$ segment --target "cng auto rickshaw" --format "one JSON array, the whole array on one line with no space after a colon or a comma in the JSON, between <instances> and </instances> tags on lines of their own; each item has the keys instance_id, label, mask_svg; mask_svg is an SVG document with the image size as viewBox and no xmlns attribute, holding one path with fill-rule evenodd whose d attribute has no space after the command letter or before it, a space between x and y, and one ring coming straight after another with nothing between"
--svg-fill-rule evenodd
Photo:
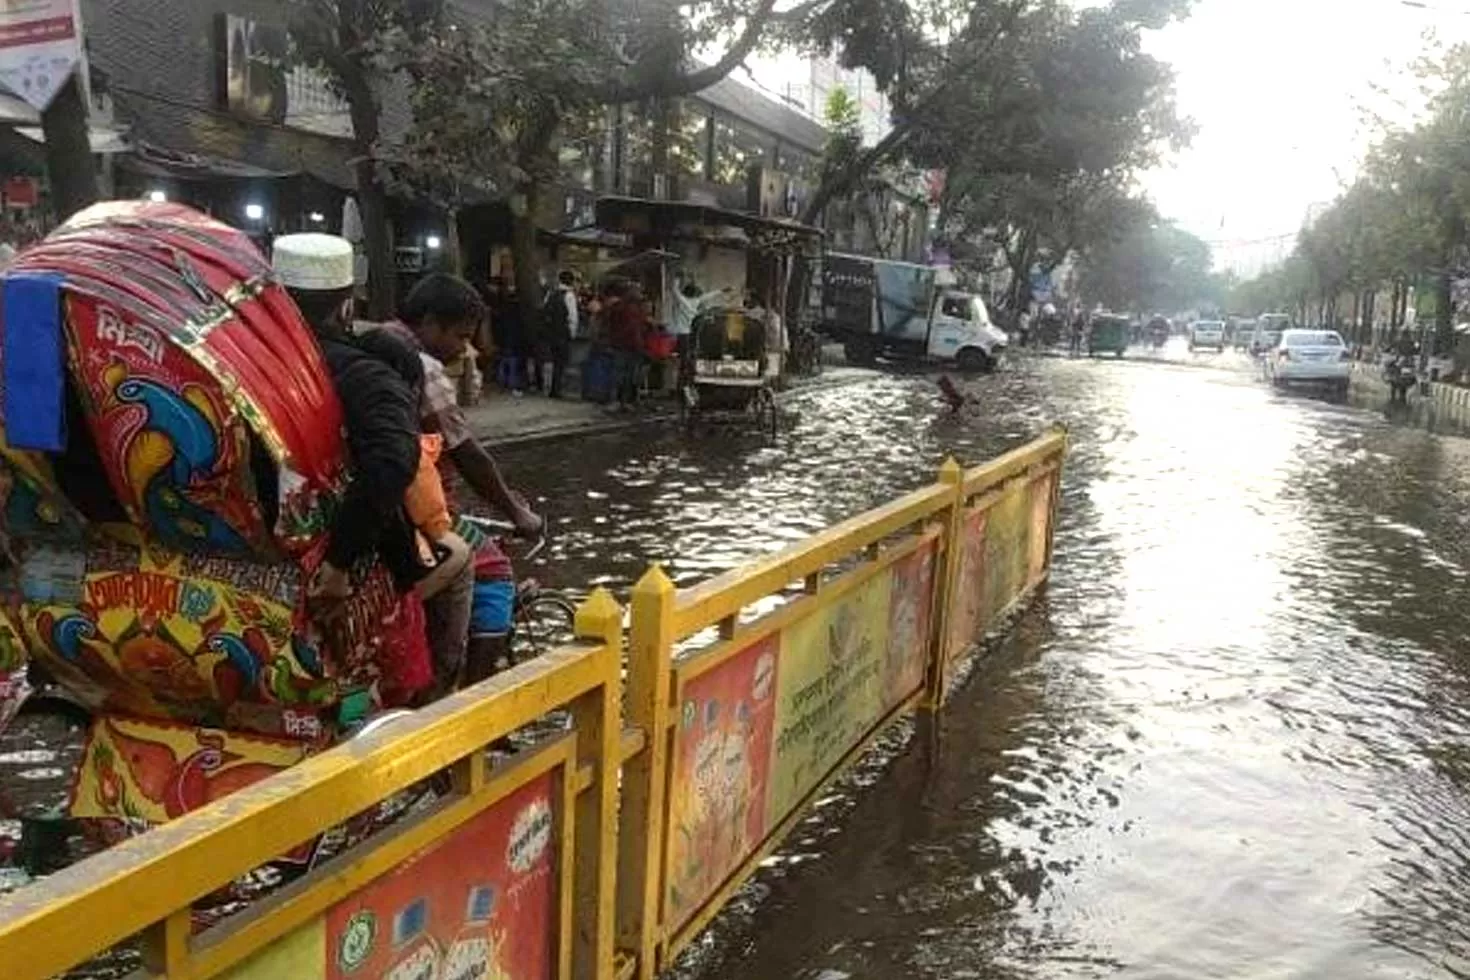
<instances>
[{"instance_id":1,"label":"cng auto rickshaw","mask_svg":"<svg viewBox=\"0 0 1470 980\"><path fill-rule=\"evenodd\" d=\"M1101 352L1110 352L1117 358L1123 357L1129 345L1130 321L1125 317L1105 314L1093 317L1088 338L1088 353L1090 358Z\"/></svg>"}]
</instances>

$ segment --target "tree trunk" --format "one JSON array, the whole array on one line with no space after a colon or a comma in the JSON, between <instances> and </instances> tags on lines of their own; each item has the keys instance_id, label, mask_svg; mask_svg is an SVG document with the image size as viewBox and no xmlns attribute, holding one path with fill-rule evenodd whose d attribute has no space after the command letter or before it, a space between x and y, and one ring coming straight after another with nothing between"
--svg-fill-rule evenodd
<instances>
[{"instance_id":1,"label":"tree trunk","mask_svg":"<svg viewBox=\"0 0 1470 980\"><path fill-rule=\"evenodd\" d=\"M41 118L45 142L45 157L53 204L59 220L63 220L99 200L96 171L88 134L89 113L78 77L74 72Z\"/></svg>"},{"instance_id":2,"label":"tree trunk","mask_svg":"<svg viewBox=\"0 0 1470 980\"><path fill-rule=\"evenodd\" d=\"M360 211L363 223L364 243L369 266L368 287L368 314L371 319L386 320L394 315L396 307L397 272L391 226L388 214L388 195L377 178L375 163L371 158L363 158L355 167Z\"/></svg>"},{"instance_id":3,"label":"tree trunk","mask_svg":"<svg viewBox=\"0 0 1470 980\"><path fill-rule=\"evenodd\" d=\"M460 236L460 224L459 220L460 210L459 206L449 206L445 211L446 232L444 237L445 263L448 272L457 277L464 278L464 259L463 248Z\"/></svg>"},{"instance_id":4,"label":"tree trunk","mask_svg":"<svg viewBox=\"0 0 1470 980\"><path fill-rule=\"evenodd\" d=\"M348 107L353 129L354 172L368 264L368 314L371 319L386 320L396 313L396 267L387 193L378 177L374 154L381 135L380 106L367 68L361 60L349 54L340 69L340 81ZM368 14L360 1L340 3L338 7L338 34L343 52L356 52L363 46Z\"/></svg>"},{"instance_id":5,"label":"tree trunk","mask_svg":"<svg viewBox=\"0 0 1470 980\"><path fill-rule=\"evenodd\" d=\"M1454 334L1453 274L1447 269L1436 275L1436 309L1435 332L1432 346L1434 355L1445 355L1452 349Z\"/></svg>"},{"instance_id":6,"label":"tree trunk","mask_svg":"<svg viewBox=\"0 0 1470 980\"><path fill-rule=\"evenodd\" d=\"M517 185L513 193L511 208L512 224L511 244L515 282L522 312L524 329L527 336L535 336L534 328L539 322L542 293L536 244L538 231L536 220L543 190L538 182L531 181Z\"/></svg>"}]
</instances>

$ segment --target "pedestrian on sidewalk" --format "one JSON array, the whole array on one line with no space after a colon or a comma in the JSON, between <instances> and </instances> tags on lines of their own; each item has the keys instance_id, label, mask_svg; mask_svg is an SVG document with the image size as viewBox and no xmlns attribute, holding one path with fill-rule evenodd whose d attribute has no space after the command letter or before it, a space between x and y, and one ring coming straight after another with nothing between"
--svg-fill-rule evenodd
<instances>
[{"instance_id":1,"label":"pedestrian on sidewalk","mask_svg":"<svg viewBox=\"0 0 1470 980\"><path fill-rule=\"evenodd\" d=\"M564 270L559 274L557 284L548 291L543 301L541 313L543 347L537 354L537 386L539 390L544 379L541 361L543 355L549 363L549 397L556 399L563 398L563 381L570 355L571 338L579 333L579 310L574 277L572 271Z\"/></svg>"},{"instance_id":2,"label":"pedestrian on sidewalk","mask_svg":"<svg viewBox=\"0 0 1470 980\"><path fill-rule=\"evenodd\" d=\"M643 359L644 339L648 325L648 311L640 287L631 284L626 286L607 311L610 346L614 354L616 394L619 410L630 410L636 408L639 398L639 386Z\"/></svg>"},{"instance_id":3,"label":"pedestrian on sidewalk","mask_svg":"<svg viewBox=\"0 0 1470 980\"><path fill-rule=\"evenodd\" d=\"M523 328L523 318L518 296L514 285L500 289L498 309L492 310L492 327L495 331L495 342L501 353L497 370L497 381L507 390L518 396L524 387L524 375L526 342Z\"/></svg>"}]
</instances>

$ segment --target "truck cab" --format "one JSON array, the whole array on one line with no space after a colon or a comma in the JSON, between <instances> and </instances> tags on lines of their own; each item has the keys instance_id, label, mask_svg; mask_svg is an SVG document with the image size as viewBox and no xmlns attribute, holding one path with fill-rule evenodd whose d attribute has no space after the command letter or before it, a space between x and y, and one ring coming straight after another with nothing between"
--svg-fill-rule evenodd
<instances>
[{"instance_id":1,"label":"truck cab","mask_svg":"<svg viewBox=\"0 0 1470 980\"><path fill-rule=\"evenodd\" d=\"M952 290L944 290L939 293L929 323L927 355L930 359L954 362L962 371L982 371L992 368L1008 344L1008 336L991 322L986 304L980 296Z\"/></svg>"}]
</instances>

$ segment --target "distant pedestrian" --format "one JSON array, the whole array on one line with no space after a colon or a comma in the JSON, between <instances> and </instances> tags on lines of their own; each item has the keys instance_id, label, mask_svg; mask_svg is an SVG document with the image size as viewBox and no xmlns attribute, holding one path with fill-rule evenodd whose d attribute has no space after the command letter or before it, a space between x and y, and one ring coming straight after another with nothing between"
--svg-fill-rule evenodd
<instances>
[{"instance_id":1,"label":"distant pedestrian","mask_svg":"<svg viewBox=\"0 0 1470 980\"><path fill-rule=\"evenodd\" d=\"M534 354L537 360L536 381L538 390L545 379L542 370L543 357L549 366L549 397L562 398L564 375L569 360L571 339L579 332L580 314L573 273L564 270L559 275L557 284L549 290L544 298L541 311L542 337L541 349Z\"/></svg>"},{"instance_id":2,"label":"distant pedestrian","mask_svg":"<svg viewBox=\"0 0 1470 980\"><path fill-rule=\"evenodd\" d=\"M636 284L627 286L607 309L609 341L614 357L617 402L620 409L631 409L636 407L639 397L639 382L643 361L644 339L648 323L647 307L640 288Z\"/></svg>"}]
</instances>

